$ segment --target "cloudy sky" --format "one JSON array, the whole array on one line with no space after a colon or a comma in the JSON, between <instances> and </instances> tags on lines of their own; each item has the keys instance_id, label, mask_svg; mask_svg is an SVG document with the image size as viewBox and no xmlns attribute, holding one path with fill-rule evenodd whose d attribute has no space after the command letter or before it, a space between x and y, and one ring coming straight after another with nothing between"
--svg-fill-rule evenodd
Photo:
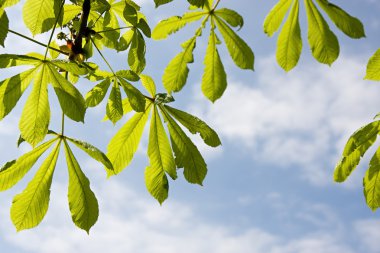
<instances>
[{"instance_id":1,"label":"cloudy sky","mask_svg":"<svg viewBox=\"0 0 380 253\"><path fill-rule=\"evenodd\" d=\"M216 252L221 253L329 253L380 252L380 220L377 212L373 212L366 206L362 191L362 178L366 168L367 156L346 183L338 184L333 182L332 177L334 166L338 160L349 135L362 125L368 123L379 111L380 83L363 80L366 62L379 46L380 21L378 17L380 3L374 0L356 1L333 1L362 20L366 29L366 39L350 40L334 28L341 45L341 56L331 67L319 64L311 56L306 40L299 65L289 73L285 73L276 63L274 53L277 38L267 38L261 29L264 18L276 1L222 1L219 6L236 10L245 17L245 24L239 33L255 51L255 71L243 71L234 66L222 44L219 49L228 75L228 87L222 98L213 105L202 96L200 87L203 57L207 43L206 36L199 39L195 53L195 64L191 65L189 80L183 92L175 95L176 102L171 105L198 115L218 132L224 145L215 149L204 146L196 135L194 139L205 158L209 171L203 187L187 184L182 177L171 183L169 199L161 206L145 190L143 171L147 164L145 135L133 163L118 176L107 179L101 165L78 155L82 168L91 180L91 185L99 200L100 210L99 220L88 235L75 227L71 221L67 201L67 174L64 160L59 163L54 177L49 211L43 221L37 228L17 233L10 220L9 211L13 196L22 190L35 172L36 168L14 188L0 194L0 251L17 253L30 252L48 253L89 252L95 253L109 250L113 252L194 253ZM105 150L108 142L125 121L119 122L114 128L110 122L100 122L105 112L105 104L86 113L86 125L69 122L67 134L88 141ZM160 91L164 92L160 82L163 70L170 59L180 51L180 43L191 36L197 26L190 26L165 41L153 41L148 44L148 65L145 73L154 77ZM29 149L26 144L17 150L18 122L26 96L24 96L12 114L0 122L0 163L13 159ZM176 0L174 4L154 9L153 0L139 0L152 28L161 19L182 13L185 5ZM0 48L0 53L42 52L42 48L9 34L5 49ZM114 69L127 68L126 55L109 52L105 55L113 60ZM51 129L59 125L59 108L54 108ZM9 10L9 17L17 19L20 15L21 5ZM302 36L307 39L304 12L301 12ZM20 23L12 22L10 28L27 33ZM85 92L91 88L90 83L78 83L79 88ZM12 70L1 71L1 79L12 74ZM48 39L43 34L40 39Z\"/></svg>"}]
</instances>

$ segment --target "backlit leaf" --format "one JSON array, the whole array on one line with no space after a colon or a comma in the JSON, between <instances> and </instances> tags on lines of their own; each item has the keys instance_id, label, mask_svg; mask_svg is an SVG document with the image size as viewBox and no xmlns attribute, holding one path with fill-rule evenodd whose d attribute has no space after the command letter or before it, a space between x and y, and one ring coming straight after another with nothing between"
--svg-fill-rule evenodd
<instances>
[{"instance_id":1,"label":"backlit leaf","mask_svg":"<svg viewBox=\"0 0 380 253\"><path fill-rule=\"evenodd\" d=\"M114 83L112 87L111 93L108 99L108 102L106 108L106 112L108 119L110 119L114 124L119 120L121 119L123 115L123 111L121 95L120 88L118 84L117 80L114 80Z\"/></svg>"},{"instance_id":2,"label":"backlit leaf","mask_svg":"<svg viewBox=\"0 0 380 253\"><path fill-rule=\"evenodd\" d=\"M145 109L146 100L143 94L136 88L128 82L122 78L119 78L119 80L129 100L130 104L135 111L138 112L143 112Z\"/></svg>"},{"instance_id":3,"label":"backlit leaf","mask_svg":"<svg viewBox=\"0 0 380 253\"><path fill-rule=\"evenodd\" d=\"M375 53L369 60L367 66L365 79L377 81L380 81L380 49L378 49Z\"/></svg>"},{"instance_id":4,"label":"backlit leaf","mask_svg":"<svg viewBox=\"0 0 380 253\"><path fill-rule=\"evenodd\" d=\"M144 75L140 75L141 80L142 84L152 97L154 97L156 93L156 88L155 84L153 80L150 76Z\"/></svg>"},{"instance_id":5,"label":"backlit leaf","mask_svg":"<svg viewBox=\"0 0 380 253\"><path fill-rule=\"evenodd\" d=\"M233 10L226 8L222 8L217 10L213 13L219 17L223 19L230 25L234 27L238 27L238 29L241 29L243 27L244 23L243 17L240 14Z\"/></svg>"},{"instance_id":6,"label":"backlit leaf","mask_svg":"<svg viewBox=\"0 0 380 253\"><path fill-rule=\"evenodd\" d=\"M368 170L366 172L364 179L363 178L364 193L366 200L368 206L374 211L378 208L380 207L380 147L373 156L370 162Z\"/></svg>"},{"instance_id":7,"label":"backlit leaf","mask_svg":"<svg viewBox=\"0 0 380 253\"><path fill-rule=\"evenodd\" d=\"M285 16L289 9L292 2L292 0L280 0L272 9L266 17L264 23L264 31L268 36L272 36L279 28L285 17Z\"/></svg>"},{"instance_id":8,"label":"backlit leaf","mask_svg":"<svg viewBox=\"0 0 380 253\"><path fill-rule=\"evenodd\" d=\"M94 107L98 105L104 98L107 92L110 85L110 79L108 78L106 78L87 93L85 98L86 106L90 107Z\"/></svg>"},{"instance_id":9,"label":"backlit leaf","mask_svg":"<svg viewBox=\"0 0 380 253\"><path fill-rule=\"evenodd\" d=\"M49 0L27 0L23 7L23 19L25 24L32 33L34 35L42 33L47 31L51 29L54 25L58 16L60 7L61 1Z\"/></svg>"},{"instance_id":10,"label":"backlit leaf","mask_svg":"<svg viewBox=\"0 0 380 253\"><path fill-rule=\"evenodd\" d=\"M9 21L6 12L3 12L2 15L0 11L0 45L4 47L4 43L8 33L9 25Z\"/></svg>"},{"instance_id":11,"label":"backlit leaf","mask_svg":"<svg viewBox=\"0 0 380 253\"><path fill-rule=\"evenodd\" d=\"M166 175L164 171L157 168L152 167L148 166L145 170L145 181L146 187L150 194L161 204L166 200L168 196L169 186L168 180Z\"/></svg>"}]
</instances>

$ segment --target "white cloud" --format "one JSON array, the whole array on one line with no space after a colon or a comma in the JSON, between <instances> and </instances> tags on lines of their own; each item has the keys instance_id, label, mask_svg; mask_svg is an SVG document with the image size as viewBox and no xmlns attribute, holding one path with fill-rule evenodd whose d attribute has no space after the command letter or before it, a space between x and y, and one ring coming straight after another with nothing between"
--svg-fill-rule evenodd
<instances>
[{"instance_id":1,"label":"white cloud","mask_svg":"<svg viewBox=\"0 0 380 253\"><path fill-rule=\"evenodd\" d=\"M380 229L379 231L380 224L380 220L378 219L367 219L365 220L360 220L354 223L354 227L356 232L359 236L359 240L363 242L364 250L363 252L378 252L380 248Z\"/></svg>"},{"instance_id":2,"label":"white cloud","mask_svg":"<svg viewBox=\"0 0 380 253\"><path fill-rule=\"evenodd\" d=\"M192 101L190 111L194 112L215 128L222 137L244 147L256 159L260 159L267 163L282 167L289 167L294 166L301 167L303 177L317 185L324 185L330 182L333 167L338 158L349 135L361 126L372 119L379 107L378 95L380 91L378 85L362 80L365 72L365 60L342 58L330 68L315 63L300 65L293 71L286 74L277 67L273 58L263 60L257 67L256 79L250 83L236 82L232 79L223 97L212 105L203 98L199 96Z\"/></svg>"}]
</instances>

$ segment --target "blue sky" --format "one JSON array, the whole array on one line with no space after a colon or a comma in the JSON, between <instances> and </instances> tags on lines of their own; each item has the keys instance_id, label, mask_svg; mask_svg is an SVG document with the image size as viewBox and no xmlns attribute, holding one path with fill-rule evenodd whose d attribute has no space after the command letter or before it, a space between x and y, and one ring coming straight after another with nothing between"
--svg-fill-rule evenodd
<instances>
[{"instance_id":1,"label":"blue sky","mask_svg":"<svg viewBox=\"0 0 380 253\"><path fill-rule=\"evenodd\" d=\"M333 1L365 23L367 39L351 40L335 29L341 45L341 57L330 67L319 64L312 58L306 40L307 36L304 15L301 11L304 46L299 66L289 73L282 71L276 63L274 55L276 38L267 38L261 29L264 18L276 1L221 1L220 6L234 9L244 16L245 24L239 33L253 49L256 57L255 72L239 70L230 59L222 44L219 49L228 75L229 84L224 96L213 105L202 96L200 87L203 57L207 42L206 36L198 39L194 63L191 67L188 83L183 91L175 95L176 101L173 106L190 112L202 118L220 134L223 145L217 149L207 148L195 135L194 140L205 157L209 171L203 187L187 184L182 177L170 184L169 198L161 207L145 189L143 171L147 164L145 135L133 163L118 176L107 180L101 165L78 155L83 170L91 180L91 185L99 200L100 210L99 220L88 235L75 227L71 220L67 202L67 174L64 160L58 164L54 177L49 210L44 220L37 228L17 233L9 218L9 210L13 196L21 191L35 172L36 167L14 188L0 194L0 243L2 252L58 252L125 252L170 253L174 252L261 253L337 253L380 252L380 218L366 206L362 191L362 179L368 160L367 156L346 183L338 184L333 182L332 173L349 135L376 115L380 107L378 96L380 89L379 83L363 80L367 60L378 48L380 21L378 15L380 4L375 0L357 1ZM113 126L108 122L100 122L105 112L105 103L86 113L86 126L73 122L68 123L67 134L88 141L105 150L108 142L125 120ZM145 73L153 76L161 91L160 81L163 70L170 59L180 51L180 43L190 36L197 26L190 26L166 40L148 43L148 65ZM16 148L18 133L17 125L26 96L24 95L13 113L0 123L0 159L2 163L15 158L28 149L27 145ZM173 4L154 9L153 0L139 0L152 28L160 19L183 13L184 5L177 0ZM39 52L43 49L10 34L6 42L7 49L0 49L1 53ZM108 52L105 56L114 60L115 69L127 67L126 55ZM60 113L55 100L51 129L58 128ZM11 17L19 17L20 5L9 11ZM84 82L77 85L84 92L91 88L89 83ZM12 23L11 28L22 31L21 24ZM11 74L12 70L1 71L2 78ZM47 40L47 34L38 37Z\"/></svg>"}]
</instances>

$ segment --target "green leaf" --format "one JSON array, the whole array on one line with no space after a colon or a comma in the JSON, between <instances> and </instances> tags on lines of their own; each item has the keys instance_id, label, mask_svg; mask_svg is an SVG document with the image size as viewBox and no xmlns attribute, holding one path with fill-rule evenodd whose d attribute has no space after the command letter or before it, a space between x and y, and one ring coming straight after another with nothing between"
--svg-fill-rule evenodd
<instances>
[{"instance_id":1,"label":"green leaf","mask_svg":"<svg viewBox=\"0 0 380 253\"><path fill-rule=\"evenodd\" d=\"M254 55L250 47L222 20L216 16L215 20L218 28L223 37L230 55L234 61L237 66L243 69L254 69Z\"/></svg>"},{"instance_id":2,"label":"green leaf","mask_svg":"<svg viewBox=\"0 0 380 253\"><path fill-rule=\"evenodd\" d=\"M9 21L6 12L1 13L3 14L0 13L0 44L3 48L4 47L4 43L8 33L9 25Z\"/></svg>"},{"instance_id":3,"label":"green leaf","mask_svg":"<svg viewBox=\"0 0 380 253\"><path fill-rule=\"evenodd\" d=\"M33 35L39 34L47 31L53 28L60 10L61 1L49 0L27 0L23 7L23 16L24 24L26 25Z\"/></svg>"},{"instance_id":4,"label":"green leaf","mask_svg":"<svg viewBox=\"0 0 380 253\"><path fill-rule=\"evenodd\" d=\"M131 70L121 70L116 72L116 76L118 76L126 79L130 81L139 81L140 79L139 75L134 72Z\"/></svg>"},{"instance_id":5,"label":"green leaf","mask_svg":"<svg viewBox=\"0 0 380 253\"><path fill-rule=\"evenodd\" d=\"M216 132L205 123L205 122L198 118L192 115L180 110L173 108L169 106L165 105L164 108L177 120L184 126L193 134L200 133L201 138L203 139L206 144L212 147L216 147L222 144Z\"/></svg>"},{"instance_id":6,"label":"green leaf","mask_svg":"<svg viewBox=\"0 0 380 253\"><path fill-rule=\"evenodd\" d=\"M127 2L125 2L125 4L123 12L123 16L125 20L134 26L137 24L137 10L131 5Z\"/></svg>"},{"instance_id":7,"label":"green leaf","mask_svg":"<svg viewBox=\"0 0 380 253\"><path fill-rule=\"evenodd\" d=\"M108 99L108 102L106 108L106 112L107 116L113 123L114 124L119 120L121 119L123 115L123 111L121 95L120 89L117 81L115 77L114 83L112 87L111 93Z\"/></svg>"},{"instance_id":8,"label":"green leaf","mask_svg":"<svg viewBox=\"0 0 380 253\"><path fill-rule=\"evenodd\" d=\"M130 47L128 55L128 63L130 67L134 72L138 74L142 72L144 69L146 65L145 55L146 49L145 41L141 34L137 29L133 36Z\"/></svg>"},{"instance_id":9,"label":"green leaf","mask_svg":"<svg viewBox=\"0 0 380 253\"><path fill-rule=\"evenodd\" d=\"M113 169L113 165L112 164L109 160L107 156L101 151L97 148L89 143L79 140L67 137L65 138L74 144L80 149L87 153L87 154L95 160L101 163L105 166L106 170L108 173L112 173Z\"/></svg>"},{"instance_id":10,"label":"green leaf","mask_svg":"<svg viewBox=\"0 0 380 253\"><path fill-rule=\"evenodd\" d=\"M164 171L157 168L149 167L148 165L145 170L145 181L146 187L150 194L161 204L166 200L168 196L169 186L168 180L166 175Z\"/></svg>"},{"instance_id":11,"label":"green leaf","mask_svg":"<svg viewBox=\"0 0 380 253\"><path fill-rule=\"evenodd\" d=\"M29 183L22 193L19 194L14 197L11 209L11 218L13 223L18 231L35 227L41 222L47 211L50 197L50 190L52 179L59 153L60 145L60 141L58 141L57 145L42 164L34 177Z\"/></svg>"},{"instance_id":12,"label":"green leaf","mask_svg":"<svg viewBox=\"0 0 380 253\"><path fill-rule=\"evenodd\" d=\"M141 75L140 76L142 84L144 87L149 93L152 97L154 97L156 93L156 88L155 84L153 80L150 76L144 75L143 74Z\"/></svg>"},{"instance_id":13,"label":"green leaf","mask_svg":"<svg viewBox=\"0 0 380 253\"><path fill-rule=\"evenodd\" d=\"M356 168L359 163L361 158L365 153L373 144L376 140L377 136L380 131L380 121L375 121L370 123L356 131L349 139L347 142L343 152L342 157L338 164L336 165L334 173L334 180L337 182L341 182L345 181L352 171Z\"/></svg>"},{"instance_id":14,"label":"green leaf","mask_svg":"<svg viewBox=\"0 0 380 253\"><path fill-rule=\"evenodd\" d=\"M175 162L168 138L157 110L156 107L154 107L151 121L149 137L148 150L148 155L151 169L166 172L169 174L172 179L176 179L177 177Z\"/></svg>"},{"instance_id":15,"label":"green leaf","mask_svg":"<svg viewBox=\"0 0 380 253\"><path fill-rule=\"evenodd\" d=\"M55 138L40 145L29 152L23 155L16 160L6 163L0 170L0 191L6 190L12 187L21 180L32 167L43 153L58 139Z\"/></svg>"},{"instance_id":16,"label":"green leaf","mask_svg":"<svg viewBox=\"0 0 380 253\"><path fill-rule=\"evenodd\" d=\"M63 112L66 115L71 119L78 122L84 122L84 118L86 110L85 101L81 94L74 85L73 85L67 80L50 65L47 66L50 71L50 80L53 86Z\"/></svg>"},{"instance_id":17,"label":"green leaf","mask_svg":"<svg viewBox=\"0 0 380 253\"><path fill-rule=\"evenodd\" d=\"M380 47L375 53L369 60L367 66L365 79L377 81L380 81Z\"/></svg>"},{"instance_id":18,"label":"green leaf","mask_svg":"<svg viewBox=\"0 0 380 253\"><path fill-rule=\"evenodd\" d=\"M98 105L104 98L107 92L110 85L110 79L108 78L106 78L87 93L85 98L86 106L89 107L94 107Z\"/></svg>"},{"instance_id":19,"label":"green leaf","mask_svg":"<svg viewBox=\"0 0 380 253\"><path fill-rule=\"evenodd\" d=\"M64 7L63 14L64 12L62 23L64 25L68 23L73 19L79 14L80 14L82 10L82 6L76 5L71 5L73 4L67 5L67 3Z\"/></svg>"},{"instance_id":20,"label":"green leaf","mask_svg":"<svg viewBox=\"0 0 380 253\"><path fill-rule=\"evenodd\" d=\"M337 38L334 33L333 34L328 25L314 4L311 0L305 0L306 9L308 22L308 39L314 58L320 62L326 64L330 65L336 60L339 55L339 44Z\"/></svg>"},{"instance_id":21,"label":"green leaf","mask_svg":"<svg viewBox=\"0 0 380 253\"><path fill-rule=\"evenodd\" d=\"M144 18L140 18L138 24L137 23L137 28L141 30L144 34L146 37L151 38L151 30L147 22Z\"/></svg>"},{"instance_id":22,"label":"green leaf","mask_svg":"<svg viewBox=\"0 0 380 253\"><path fill-rule=\"evenodd\" d=\"M161 5L163 5L173 1L174 0L154 0L155 4L155 6L156 8L160 6Z\"/></svg>"},{"instance_id":23,"label":"green leaf","mask_svg":"<svg viewBox=\"0 0 380 253\"><path fill-rule=\"evenodd\" d=\"M379 176L380 170L380 147L373 156L370 162L370 165L363 180L364 192L364 193L368 207L372 209L374 211L378 208L380 207L380 174Z\"/></svg>"},{"instance_id":24,"label":"green leaf","mask_svg":"<svg viewBox=\"0 0 380 253\"><path fill-rule=\"evenodd\" d=\"M196 12L191 12L185 13L182 17L178 16L174 16L164 20L160 21L157 25L153 30L152 34L152 38L156 40L164 39L168 37L169 35L178 31L182 28L187 24L194 22L200 19L205 15L208 13L203 11L198 11Z\"/></svg>"},{"instance_id":25,"label":"green leaf","mask_svg":"<svg viewBox=\"0 0 380 253\"><path fill-rule=\"evenodd\" d=\"M50 47L49 49L49 53L52 59L56 59L60 54L60 53L52 49L53 48L57 49L59 50L60 48L56 41L55 40L51 42L49 46Z\"/></svg>"},{"instance_id":26,"label":"green leaf","mask_svg":"<svg viewBox=\"0 0 380 253\"><path fill-rule=\"evenodd\" d=\"M181 90L185 84L188 76L189 70L187 64L192 63L194 60L193 55L193 51L195 47L196 43L196 36L195 36L182 44L184 51L178 54L170 61L168 65L165 69L162 79L163 84L166 90L170 93L177 92Z\"/></svg>"},{"instance_id":27,"label":"green leaf","mask_svg":"<svg viewBox=\"0 0 380 253\"><path fill-rule=\"evenodd\" d=\"M115 134L111 140L108 145L108 149L107 156L113 165L115 174L119 173L127 166L128 166L137 150L144 128L147 121L150 110L150 106L148 106L145 111L146 112L137 113Z\"/></svg>"},{"instance_id":28,"label":"green leaf","mask_svg":"<svg viewBox=\"0 0 380 253\"><path fill-rule=\"evenodd\" d=\"M125 92L128 97L131 107L137 112L143 112L145 109L146 100L143 94L136 88L128 82L122 78L118 78Z\"/></svg>"},{"instance_id":29,"label":"green leaf","mask_svg":"<svg viewBox=\"0 0 380 253\"><path fill-rule=\"evenodd\" d=\"M190 4L198 7L201 8L209 1L207 0L187 0Z\"/></svg>"},{"instance_id":30,"label":"green leaf","mask_svg":"<svg viewBox=\"0 0 380 253\"><path fill-rule=\"evenodd\" d=\"M50 120L50 110L48 98L48 93L47 88L49 77L49 70L45 70L49 67L43 64L40 71L36 75L34 80L33 89L26 102L23 109L19 125L22 137L29 143L33 146L42 141L47 133Z\"/></svg>"},{"instance_id":31,"label":"green leaf","mask_svg":"<svg viewBox=\"0 0 380 253\"><path fill-rule=\"evenodd\" d=\"M25 55L5 54L1 54L0 57L0 68L7 68L15 66L26 65L37 65L41 64L41 60L37 58L31 56Z\"/></svg>"},{"instance_id":32,"label":"green leaf","mask_svg":"<svg viewBox=\"0 0 380 253\"><path fill-rule=\"evenodd\" d=\"M104 26L103 31L106 31L102 33L103 39L102 41L105 46L114 49L116 49L118 45L118 41L120 36L120 30L114 30L118 28L119 28L119 24L118 20L116 16L113 12L109 11L107 11L104 15L104 20L103 24Z\"/></svg>"},{"instance_id":33,"label":"green leaf","mask_svg":"<svg viewBox=\"0 0 380 253\"><path fill-rule=\"evenodd\" d=\"M264 27L264 31L267 35L271 37L279 28L285 17L285 16L289 9L292 2L292 0L280 0L271 10L267 16L266 16L263 27Z\"/></svg>"},{"instance_id":34,"label":"green leaf","mask_svg":"<svg viewBox=\"0 0 380 253\"><path fill-rule=\"evenodd\" d=\"M3 9L14 5L16 4L21 0L3 0L0 4L0 9Z\"/></svg>"},{"instance_id":35,"label":"green leaf","mask_svg":"<svg viewBox=\"0 0 380 253\"><path fill-rule=\"evenodd\" d=\"M240 14L233 10L226 8L222 8L217 10L213 13L219 17L223 19L230 25L234 27L238 27L239 30L243 27L244 23L243 17Z\"/></svg>"},{"instance_id":36,"label":"green leaf","mask_svg":"<svg viewBox=\"0 0 380 253\"><path fill-rule=\"evenodd\" d=\"M69 206L72 217L73 222L80 228L86 231L89 233L90 228L95 224L98 218L99 213L98 202L94 194L90 188L90 183L88 179L82 171L67 142L65 140L65 150L66 160L68 168L69 174L69 179L68 194Z\"/></svg>"},{"instance_id":37,"label":"green leaf","mask_svg":"<svg viewBox=\"0 0 380 253\"><path fill-rule=\"evenodd\" d=\"M10 78L6 79L0 83L0 119L3 119L8 113L12 111L15 106L25 90L28 86L36 73L35 73L38 68L31 69L16 75Z\"/></svg>"},{"instance_id":38,"label":"green leaf","mask_svg":"<svg viewBox=\"0 0 380 253\"><path fill-rule=\"evenodd\" d=\"M84 65L79 65L77 62L61 60L52 60L51 63L53 65L59 69L59 70L63 70L71 73L75 75L85 75L89 73L89 69L83 66Z\"/></svg>"},{"instance_id":39,"label":"green leaf","mask_svg":"<svg viewBox=\"0 0 380 253\"><path fill-rule=\"evenodd\" d=\"M280 33L278 38L277 45L276 57L279 64L285 71L289 71L296 66L299 60L302 50L302 43L300 26L299 21L299 4L298 0L295 0L291 9L289 16L282 29Z\"/></svg>"},{"instance_id":40,"label":"green leaf","mask_svg":"<svg viewBox=\"0 0 380 253\"><path fill-rule=\"evenodd\" d=\"M117 51L123 51L127 50L130 46L133 38L134 38L135 30L131 29L124 33L120 38L119 43L118 41Z\"/></svg>"},{"instance_id":41,"label":"green leaf","mask_svg":"<svg viewBox=\"0 0 380 253\"><path fill-rule=\"evenodd\" d=\"M184 168L184 175L186 180L191 183L195 183L201 185L207 173L207 166L202 156L197 148L190 139L183 131L180 127L169 114L163 111L166 122L168 126L173 150L175 155L175 162L178 168Z\"/></svg>"},{"instance_id":42,"label":"green leaf","mask_svg":"<svg viewBox=\"0 0 380 253\"><path fill-rule=\"evenodd\" d=\"M365 37L365 33L363 25L360 20L354 17L353 17L340 8L340 7L328 2L327 0L317 0L318 3L327 14L337 27L348 36L355 39Z\"/></svg>"},{"instance_id":43,"label":"green leaf","mask_svg":"<svg viewBox=\"0 0 380 253\"><path fill-rule=\"evenodd\" d=\"M204 95L210 100L214 102L222 96L227 86L227 76L222 62L220 58L219 53L216 46L218 40L215 33L213 28L210 33L208 44L205 57L204 62L205 67L202 79L202 90Z\"/></svg>"}]
</instances>

